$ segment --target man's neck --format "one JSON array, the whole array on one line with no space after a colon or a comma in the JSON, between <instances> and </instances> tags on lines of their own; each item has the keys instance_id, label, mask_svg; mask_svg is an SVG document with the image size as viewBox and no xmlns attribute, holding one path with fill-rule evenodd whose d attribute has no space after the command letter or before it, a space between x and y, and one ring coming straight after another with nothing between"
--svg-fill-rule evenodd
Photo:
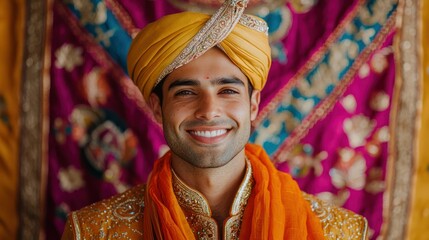
<instances>
[{"instance_id":1,"label":"man's neck","mask_svg":"<svg viewBox=\"0 0 429 240\"><path fill-rule=\"evenodd\" d=\"M238 155L232 160L224 166L217 168L198 168L193 166L179 158L172 157L172 167L173 169L180 179L190 187L198 191L206 198L212 212L212 216L216 221L221 230L223 227L223 223L226 218L229 217L229 212L235 196L242 181L245 173L246 165L244 152Z\"/></svg>"}]
</instances>

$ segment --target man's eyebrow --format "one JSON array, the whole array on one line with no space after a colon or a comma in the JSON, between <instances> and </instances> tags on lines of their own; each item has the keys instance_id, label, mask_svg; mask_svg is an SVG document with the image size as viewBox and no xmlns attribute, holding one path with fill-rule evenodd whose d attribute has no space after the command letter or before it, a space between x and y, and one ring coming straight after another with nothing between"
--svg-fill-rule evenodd
<instances>
[{"instance_id":1,"label":"man's eyebrow","mask_svg":"<svg viewBox=\"0 0 429 240\"><path fill-rule=\"evenodd\" d=\"M238 78L234 77L223 77L225 78L221 78L212 80L212 83L220 85L227 84L236 84L240 85L245 86L244 82Z\"/></svg>"},{"instance_id":2,"label":"man's eyebrow","mask_svg":"<svg viewBox=\"0 0 429 240\"><path fill-rule=\"evenodd\" d=\"M177 79L168 86L168 90L170 90L176 87L185 86L196 86L200 85L198 81L197 80L187 79Z\"/></svg>"},{"instance_id":3,"label":"man's eyebrow","mask_svg":"<svg viewBox=\"0 0 429 240\"><path fill-rule=\"evenodd\" d=\"M235 84L245 86L244 82L241 80L235 77L223 77L221 78L215 79L210 81L212 85L213 84L216 85ZM200 84L201 83L197 80L189 79L177 79L168 86L168 91L176 87L185 86L199 86Z\"/></svg>"}]
</instances>

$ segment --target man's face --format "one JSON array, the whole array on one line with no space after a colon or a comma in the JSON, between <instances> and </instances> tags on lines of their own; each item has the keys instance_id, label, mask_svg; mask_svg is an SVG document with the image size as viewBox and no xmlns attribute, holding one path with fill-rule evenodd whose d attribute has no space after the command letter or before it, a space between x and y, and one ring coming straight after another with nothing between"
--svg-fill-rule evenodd
<instances>
[{"instance_id":1,"label":"man's face","mask_svg":"<svg viewBox=\"0 0 429 240\"><path fill-rule=\"evenodd\" d=\"M168 144L172 151L173 158L180 158L195 167L202 168L214 168L223 166L236 157L244 157L244 147L249 138L251 127L251 121L255 119L258 111L260 92L256 90L249 94L247 78L236 65L235 66L222 51L216 48L212 48L203 55L187 64L175 70L166 78L162 88L163 94L162 108L158 98L155 94L151 95L149 103L154 111L156 119L163 124L164 135Z\"/></svg>"}]
</instances>

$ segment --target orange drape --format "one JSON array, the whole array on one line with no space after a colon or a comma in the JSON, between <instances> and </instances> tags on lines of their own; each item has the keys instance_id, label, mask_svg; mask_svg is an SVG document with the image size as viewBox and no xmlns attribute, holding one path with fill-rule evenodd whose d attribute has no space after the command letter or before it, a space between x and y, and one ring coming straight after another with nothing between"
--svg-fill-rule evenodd
<instances>
[{"instance_id":1,"label":"orange drape","mask_svg":"<svg viewBox=\"0 0 429 240\"><path fill-rule=\"evenodd\" d=\"M19 98L21 83L21 72L23 47L25 0L7 0L5 1L0 1L0 97L0 239L17 239L18 217L18 163L19 129L19 119L20 109Z\"/></svg>"},{"instance_id":2,"label":"orange drape","mask_svg":"<svg viewBox=\"0 0 429 240\"><path fill-rule=\"evenodd\" d=\"M244 214L240 238L245 239L324 239L320 221L312 212L308 204L302 197L300 189L290 176L275 169L268 156L262 148L256 145L248 144L246 148L246 155L251 162L255 184ZM145 240L153 237L147 233L152 232L161 240L160 233L164 239L194 239L192 231L175 197L172 187L170 160L170 152L156 162L147 186L147 196L145 200L145 215L144 224Z\"/></svg>"}]
</instances>

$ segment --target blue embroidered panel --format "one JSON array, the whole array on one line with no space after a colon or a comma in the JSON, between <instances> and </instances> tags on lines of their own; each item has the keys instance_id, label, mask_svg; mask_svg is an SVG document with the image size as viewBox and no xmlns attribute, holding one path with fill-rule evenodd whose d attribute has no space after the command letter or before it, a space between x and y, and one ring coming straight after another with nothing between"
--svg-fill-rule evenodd
<instances>
[{"instance_id":1,"label":"blue embroidered panel","mask_svg":"<svg viewBox=\"0 0 429 240\"><path fill-rule=\"evenodd\" d=\"M104 1L98 0L80 0L82 1L64 0L68 7L78 19L81 24L105 50L115 62L119 64L124 71L127 72L126 61L127 55L132 39L131 37L121 25L111 11L105 5Z\"/></svg>"}]
</instances>

